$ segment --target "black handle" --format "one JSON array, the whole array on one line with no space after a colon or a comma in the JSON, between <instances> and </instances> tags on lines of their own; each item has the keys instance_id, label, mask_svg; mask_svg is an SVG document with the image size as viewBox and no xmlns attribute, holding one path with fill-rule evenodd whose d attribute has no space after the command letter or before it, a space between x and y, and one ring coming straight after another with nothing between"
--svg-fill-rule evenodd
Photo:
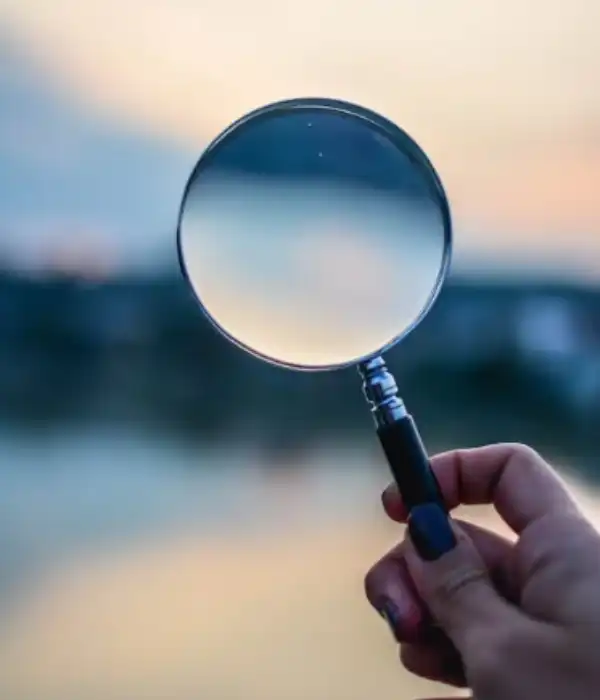
<instances>
[{"instance_id":1,"label":"black handle","mask_svg":"<svg viewBox=\"0 0 600 700\"><path fill-rule=\"evenodd\" d=\"M427 503L436 503L447 513L439 485L431 467L428 456L414 421L410 414L389 424L378 427L377 432L384 451L406 508L409 514L413 507Z\"/></svg>"}]
</instances>

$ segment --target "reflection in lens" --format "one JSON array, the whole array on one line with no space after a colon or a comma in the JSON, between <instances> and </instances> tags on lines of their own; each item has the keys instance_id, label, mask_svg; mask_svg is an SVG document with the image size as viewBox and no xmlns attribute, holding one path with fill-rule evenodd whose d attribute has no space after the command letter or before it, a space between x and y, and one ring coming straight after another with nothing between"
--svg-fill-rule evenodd
<instances>
[{"instance_id":1,"label":"reflection in lens","mask_svg":"<svg viewBox=\"0 0 600 700\"><path fill-rule=\"evenodd\" d=\"M432 174L367 121L354 116L315 108L263 115L240 126L206 153L188 186L180 223L180 248L185 270L196 294L211 318L230 336L254 352L283 364L317 368L347 364L380 350L411 326L427 306L446 258L447 230L439 192L432 186Z\"/></svg>"}]
</instances>

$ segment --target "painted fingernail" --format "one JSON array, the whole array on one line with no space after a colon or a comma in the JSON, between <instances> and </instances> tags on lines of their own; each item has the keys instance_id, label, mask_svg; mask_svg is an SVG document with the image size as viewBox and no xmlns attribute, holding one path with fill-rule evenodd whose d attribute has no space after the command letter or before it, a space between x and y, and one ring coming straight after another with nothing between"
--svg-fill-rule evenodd
<instances>
[{"instance_id":1,"label":"painted fingernail","mask_svg":"<svg viewBox=\"0 0 600 700\"><path fill-rule=\"evenodd\" d=\"M400 611L397 605L392 601L386 598L378 608L378 611L381 616L387 623L395 640L399 643L402 641L400 637L400 629L402 625L402 619Z\"/></svg>"},{"instance_id":2,"label":"painted fingernail","mask_svg":"<svg viewBox=\"0 0 600 700\"><path fill-rule=\"evenodd\" d=\"M430 561L436 560L453 549L457 543L456 538L450 524L448 517L437 504L432 503L416 506L411 510L408 521L408 531L414 547L423 560Z\"/></svg>"}]
</instances>

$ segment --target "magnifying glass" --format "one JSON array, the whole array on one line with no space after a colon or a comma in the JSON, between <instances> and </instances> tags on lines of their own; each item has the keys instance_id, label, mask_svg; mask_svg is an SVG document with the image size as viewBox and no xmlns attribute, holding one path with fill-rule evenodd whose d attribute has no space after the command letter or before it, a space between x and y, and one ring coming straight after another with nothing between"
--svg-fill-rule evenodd
<instances>
[{"instance_id":1,"label":"magnifying glass","mask_svg":"<svg viewBox=\"0 0 600 700\"><path fill-rule=\"evenodd\" d=\"M404 131L378 114L357 105L331 99L303 98L274 103L249 113L231 125L210 144L195 167L185 189L178 220L178 250L182 270L202 311L220 333L244 350L269 363L295 370L320 371L357 366L381 444L409 512L414 506L434 503L446 510L416 425L398 395L397 385L382 356L415 329L434 304L449 269L452 244L451 218L448 202L439 177L424 152Z\"/></svg>"}]
</instances>

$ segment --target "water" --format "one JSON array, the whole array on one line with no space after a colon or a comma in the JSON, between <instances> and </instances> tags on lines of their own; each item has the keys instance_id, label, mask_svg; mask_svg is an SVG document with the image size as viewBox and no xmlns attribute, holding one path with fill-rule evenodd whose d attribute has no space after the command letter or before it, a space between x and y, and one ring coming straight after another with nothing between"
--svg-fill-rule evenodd
<instances>
[{"instance_id":1,"label":"water","mask_svg":"<svg viewBox=\"0 0 600 700\"><path fill-rule=\"evenodd\" d=\"M390 477L379 453L359 446L324 446L292 462L283 454L281 464L267 463L257 448L239 444L218 449L194 449L131 430L94 429L45 435L7 433L0 435L0 550L4 577L19 585L2 589L3 624L0 630L0 695L7 700L119 700L136 697L182 700L280 700L354 700L381 695L403 698L449 696L448 692L398 670L397 653L385 627L364 601L363 574L400 536L399 527L383 518L377 496ZM600 514L597 496L585 491L587 512ZM470 508L477 521L489 523L489 512Z\"/></svg>"},{"instance_id":2,"label":"water","mask_svg":"<svg viewBox=\"0 0 600 700\"><path fill-rule=\"evenodd\" d=\"M112 546L132 538L156 535L169 530L193 527L202 532L269 527L282 520L307 519L307 509L313 521L352 514L368 494L375 495L385 482L383 465L374 469L363 449L323 450L316 459L312 456L296 464L285 463L285 470L265 469L256 450L245 444L226 449L197 449L132 431L97 430L64 432L54 435L0 434L0 502L2 551L14 566L43 562L48 564L66 554L90 547Z\"/></svg>"},{"instance_id":3,"label":"water","mask_svg":"<svg viewBox=\"0 0 600 700\"><path fill-rule=\"evenodd\" d=\"M378 494L390 478L374 437L372 445L322 445L298 456L282 453L279 460L267 459L253 444L239 442L216 448L191 446L175 440L154 437L143 431L92 428L88 430L64 429L54 434L8 432L0 435L0 545L4 558L3 571L33 564L51 565L53 561L89 548L112 547L132 539L157 536L162 533L190 527L201 533L230 532L252 529L263 530L293 522L319 524L371 514L378 506ZM582 497L590 498L588 487L576 486Z\"/></svg>"}]
</instances>

